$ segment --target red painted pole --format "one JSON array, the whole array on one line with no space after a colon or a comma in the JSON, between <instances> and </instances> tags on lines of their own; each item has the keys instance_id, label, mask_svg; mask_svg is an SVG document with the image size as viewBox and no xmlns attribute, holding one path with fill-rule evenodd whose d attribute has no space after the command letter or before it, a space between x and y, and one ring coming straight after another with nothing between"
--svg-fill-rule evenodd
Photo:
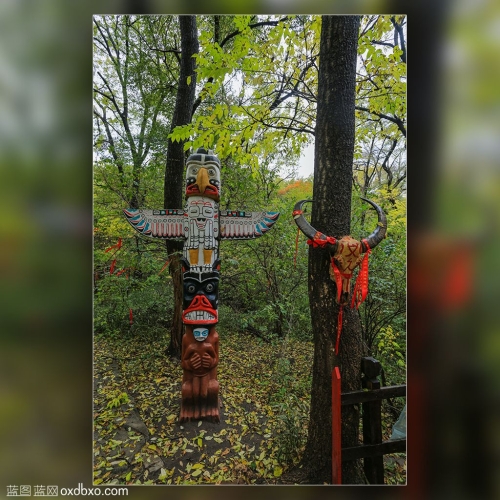
<instances>
[{"instance_id":1,"label":"red painted pole","mask_svg":"<svg viewBox=\"0 0 500 500\"><path fill-rule=\"evenodd\" d=\"M342 484L341 438L341 380L339 368L336 366L332 372L332 484Z\"/></svg>"}]
</instances>

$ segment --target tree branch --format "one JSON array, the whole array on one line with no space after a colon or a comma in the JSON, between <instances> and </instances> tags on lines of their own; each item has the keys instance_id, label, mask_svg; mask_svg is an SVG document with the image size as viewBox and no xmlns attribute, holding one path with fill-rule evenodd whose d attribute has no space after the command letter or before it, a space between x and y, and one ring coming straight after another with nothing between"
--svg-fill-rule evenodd
<instances>
[{"instance_id":1,"label":"tree branch","mask_svg":"<svg viewBox=\"0 0 500 500\"><path fill-rule=\"evenodd\" d=\"M402 24L397 23L397 22L394 16L393 15L390 19L395 29L395 30L399 36L399 38L401 45L402 52L401 59L405 64L407 59L406 53L406 49L404 35L402 27Z\"/></svg>"},{"instance_id":2,"label":"tree branch","mask_svg":"<svg viewBox=\"0 0 500 500\"><path fill-rule=\"evenodd\" d=\"M398 140L393 138L392 143L390 149L387 153L382 164L382 169L387 173L388 177L388 188L390 189L392 184L393 178L393 174L388 165L389 159L395 149L398 142Z\"/></svg>"},{"instance_id":3,"label":"tree branch","mask_svg":"<svg viewBox=\"0 0 500 500\"><path fill-rule=\"evenodd\" d=\"M406 129L403 120L396 116L391 116L384 114L372 111L365 107L359 106L355 106L355 109L369 113L378 117L381 118L385 119L394 123L398 126L398 128L404 137L406 138Z\"/></svg>"},{"instance_id":4,"label":"tree branch","mask_svg":"<svg viewBox=\"0 0 500 500\"><path fill-rule=\"evenodd\" d=\"M104 109L102 116L98 111L94 109L94 115L98 117L104 125L109 145L109 148L118 170L120 175L123 177L123 162L120 158L117 152L112 134L105 113Z\"/></svg>"},{"instance_id":5,"label":"tree branch","mask_svg":"<svg viewBox=\"0 0 500 500\"><path fill-rule=\"evenodd\" d=\"M276 26L281 22L288 20L288 16L286 16L276 21L264 21L251 24L248 25L248 27L253 28L264 26ZM241 30L236 30L230 34L225 37L219 45L222 48L228 41L236 36L241 33Z\"/></svg>"}]
</instances>

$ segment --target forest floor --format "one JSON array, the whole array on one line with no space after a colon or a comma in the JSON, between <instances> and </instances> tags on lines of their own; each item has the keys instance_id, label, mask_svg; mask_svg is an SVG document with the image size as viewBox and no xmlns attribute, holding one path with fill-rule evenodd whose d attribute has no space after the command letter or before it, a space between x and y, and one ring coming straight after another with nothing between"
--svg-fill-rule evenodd
<instances>
[{"instance_id":1,"label":"forest floor","mask_svg":"<svg viewBox=\"0 0 500 500\"><path fill-rule=\"evenodd\" d=\"M218 378L220 385L220 423L197 421L178 424L182 371L179 361L165 357L166 342L140 338L118 340L95 338L94 346L94 484L283 484L282 476L297 463L303 450L307 433L313 350L313 343L288 340L268 343L249 334L221 334ZM405 484L405 455L384 457L389 475L386 479L389 484Z\"/></svg>"}]
</instances>

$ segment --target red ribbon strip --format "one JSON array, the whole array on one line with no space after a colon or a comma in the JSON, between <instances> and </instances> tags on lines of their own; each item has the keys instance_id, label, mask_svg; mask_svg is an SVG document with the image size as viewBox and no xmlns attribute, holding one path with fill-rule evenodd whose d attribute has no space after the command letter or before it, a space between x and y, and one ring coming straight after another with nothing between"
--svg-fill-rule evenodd
<instances>
[{"instance_id":1,"label":"red ribbon strip","mask_svg":"<svg viewBox=\"0 0 500 500\"><path fill-rule=\"evenodd\" d=\"M368 244L367 240L363 240L363 242L367 248L367 250L361 264L359 273L356 282L352 298L351 305L352 309L355 305L357 310L361 304L366 299L368 292L368 258L371 250Z\"/></svg>"},{"instance_id":2,"label":"red ribbon strip","mask_svg":"<svg viewBox=\"0 0 500 500\"><path fill-rule=\"evenodd\" d=\"M122 269L116 273L116 276L118 276L125 272L130 270L132 268L126 268ZM129 279L129 272L127 272L126 275L127 279Z\"/></svg>"},{"instance_id":3,"label":"red ribbon strip","mask_svg":"<svg viewBox=\"0 0 500 500\"><path fill-rule=\"evenodd\" d=\"M342 274L336 265L335 266L334 258L332 258L331 261L331 265L334 273L337 289L337 302L340 303L341 294L342 290L342 283L341 274Z\"/></svg>"},{"instance_id":4,"label":"red ribbon strip","mask_svg":"<svg viewBox=\"0 0 500 500\"><path fill-rule=\"evenodd\" d=\"M160 271L159 271L158 275L160 275L165 269L168 265L169 264L169 260L167 260Z\"/></svg>"},{"instance_id":5,"label":"red ribbon strip","mask_svg":"<svg viewBox=\"0 0 500 500\"><path fill-rule=\"evenodd\" d=\"M118 243L110 247L105 250L105 253L109 252L111 250L116 248L116 252L117 251L121 248L122 244L122 238L119 238Z\"/></svg>"},{"instance_id":6,"label":"red ribbon strip","mask_svg":"<svg viewBox=\"0 0 500 500\"><path fill-rule=\"evenodd\" d=\"M129 323L131 327L133 324L133 312L131 308L129 310Z\"/></svg>"},{"instance_id":7,"label":"red ribbon strip","mask_svg":"<svg viewBox=\"0 0 500 500\"><path fill-rule=\"evenodd\" d=\"M111 256L112 257L119 251L122 246L122 238L119 238L118 243L106 249L105 252L106 253L112 250L112 249L116 249ZM116 259L114 259L111 264L110 271L110 275L113 274L116 264Z\"/></svg>"},{"instance_id":8,"label":"red ribbon strip","mask_svg":"<svg viewBox=\"0 0 500 500\"><path fill-rule=\"evenodd\" d=\"M311 239L307 240L307 244L312 246L314 248L327 246L325 245L329 244L335 245L336 241L337 240L333 237L327 236L326 239L321 239L315 236L315 238L311 240Z\"/></svg>"}]
</instances>

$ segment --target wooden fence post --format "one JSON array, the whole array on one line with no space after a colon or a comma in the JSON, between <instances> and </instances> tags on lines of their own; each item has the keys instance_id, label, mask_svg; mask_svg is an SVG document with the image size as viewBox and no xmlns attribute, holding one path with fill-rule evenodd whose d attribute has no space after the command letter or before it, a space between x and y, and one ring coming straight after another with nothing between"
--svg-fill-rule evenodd
<instances>
[{"instance_id":1,"label":"wooden fence post","mask_svg":"<svg viewBox=\"0 0 500 500\"><path fill-rule=\"evenodd\" d=\"M381 399L362 403L363 441L363 445L378 444L382 443L381 404ZM378 378L381 372L381 367L380 362L371 357L364 357L362 361L363 386L369 390L380 389L380 382ZM364 468L365 474L370 484L384 484L384 474L383 455L370 457L364 457Z\"/></svg>"},{"instance_id":2,"label":"wooden fence post","mask_svg":"<svg viewBox=\"0 0 500 500\"><path fill-rule=\"evenodd\" d=\"M341 380L339 368L335 367L332 371L332 484L342 484L342 470L341 447Z\"/></svg>"}]
</instances>

